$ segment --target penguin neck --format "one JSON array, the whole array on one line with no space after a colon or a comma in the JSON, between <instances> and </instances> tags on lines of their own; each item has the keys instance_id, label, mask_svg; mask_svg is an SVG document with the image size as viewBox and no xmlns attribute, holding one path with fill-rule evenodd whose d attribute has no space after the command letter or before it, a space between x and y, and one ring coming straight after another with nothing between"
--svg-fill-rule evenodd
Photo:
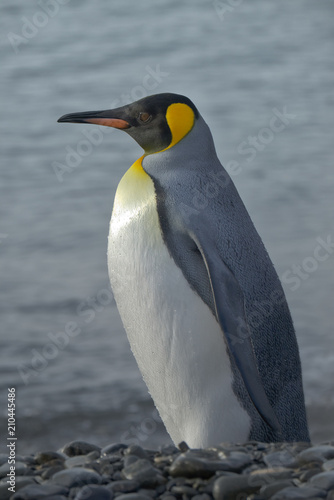
<instances>
[{"instance_id":1,"label":"penguin neck","mask_svg":"<svg viewBox=\"0 0 334 500\"><path fill-rule=\"evenodd\" d=\"M141 163L144 170L151 177L156 177L170 169L183 167L189 169L196 168L199 163L208 164L208 162L214 163L218 161L212 136L209 128L201 116L199 116L190 132L179 142L173 146L160 152L144 155Z\"/></svg>"}]
</instances>

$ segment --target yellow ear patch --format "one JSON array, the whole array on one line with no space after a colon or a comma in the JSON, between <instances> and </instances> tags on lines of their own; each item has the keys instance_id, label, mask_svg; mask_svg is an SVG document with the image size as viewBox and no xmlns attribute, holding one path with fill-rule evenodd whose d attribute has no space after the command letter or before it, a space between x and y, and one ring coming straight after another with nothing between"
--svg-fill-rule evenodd
<instances>
[{"instance_id":1,"label":"yellow ear patch","mask_svg":"<svg viewBox=\"0 0 334 500\"><path fill-rule=\"evenodd\" d=\"M195 119L195 115L192 109L187 105L183 103L172 103L168 108L166 114L166 119L172 135L172 139L170 145L165 149L168 149L172 147L184 138L191 130L194 124Z\"/></svg>"}]
</instances>

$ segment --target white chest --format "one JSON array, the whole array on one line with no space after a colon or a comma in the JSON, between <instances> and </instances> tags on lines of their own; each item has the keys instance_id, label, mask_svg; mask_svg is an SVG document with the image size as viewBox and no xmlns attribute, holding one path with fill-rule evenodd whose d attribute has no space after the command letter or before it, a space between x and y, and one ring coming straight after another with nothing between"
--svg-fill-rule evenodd
<instances>
[{"instance_id":1,"label":"white chest","mask_svg":"<svg viewBox=\"0 0 334 500\"><path fill-rule=\"evenodd\" d=\"M108 250L108 262L110 279L116 302L134 355L147 386L171 437L177 443L184 440L191 446L207 446L225 440L243 441L247 439L247 430L250 426L249 416L241 407L232 390L232 375L222 331L210 310L190 287L169 253L162 238L157 211L153 182L146 174L139 171L132 171L133 167L122 179L117 192L110 227Z\"/></svg>"}]
</instances>

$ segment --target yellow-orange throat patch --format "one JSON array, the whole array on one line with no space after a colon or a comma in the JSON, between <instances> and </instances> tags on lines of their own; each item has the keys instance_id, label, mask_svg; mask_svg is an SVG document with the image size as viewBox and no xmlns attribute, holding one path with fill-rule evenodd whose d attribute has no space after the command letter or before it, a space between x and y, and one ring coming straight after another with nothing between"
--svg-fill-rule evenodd
<instances>
[{"instance_id":1,"label":"yellow-orange throat patch","mask_svg":"<svg viewBox=\"0 0 334 500\"><path fill-rule=\"evenodd\" d=\"M169 149L179 142L190 132L193 127L195 120L195 115L193 110L187 105L183 103L172 103L168 108L166 114L166 119L172 135L172 139L170 145L165 149Z\"/></svg>"},{"instance_id":2,"label":"yellow-orange throat patch","mask_svg":"<svg viewBox=\"0 0 334 500\"><path fill-rule=\"evenodd\" d=\"M183 103L173 103L168 108L166 114L166 119L171 132L172 138L171 142L168 147L154 154L164 151L172 147L182 140L193 128L195 120L195 115L192 109L187 105ZM152 183L151 179L144 169L143 170L142 162L146 154L145 154L138 158L123 177L119 185L118 193L118 197L126 198L130 201L136 199L142 189L146 189Z\"/></svg>"}]
</instances>

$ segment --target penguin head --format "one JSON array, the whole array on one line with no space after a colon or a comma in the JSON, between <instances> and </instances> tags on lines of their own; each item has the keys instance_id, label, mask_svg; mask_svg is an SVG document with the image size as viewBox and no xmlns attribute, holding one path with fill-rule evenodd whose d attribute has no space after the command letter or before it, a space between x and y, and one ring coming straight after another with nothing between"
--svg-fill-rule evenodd
<instances>
[{"instance_id":1,"label":"penguin head","mask_svg":"<svg viewBox=\"0 0 334 500\"><path fill-rule=\"evenodd\" d=\"M198 112L191 100L184 96L170 93L163 93L149 96L127 105L115 109L103 111L92 111L68 114L61 117L57 122L84 123L90 123L112 127L124 130L143 148L146 154L150 154L162 151L173 146L182 140L192 129L199 116Z\"/></svg>"}]
</instances>

